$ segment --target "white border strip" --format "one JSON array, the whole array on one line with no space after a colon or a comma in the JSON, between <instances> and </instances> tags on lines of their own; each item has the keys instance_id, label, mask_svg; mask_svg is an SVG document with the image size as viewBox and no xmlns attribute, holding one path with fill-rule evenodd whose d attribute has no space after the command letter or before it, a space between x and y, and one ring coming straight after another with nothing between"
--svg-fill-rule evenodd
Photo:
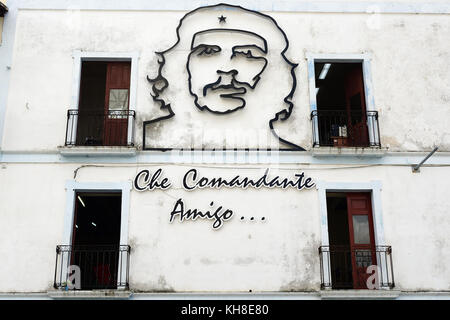
<instances>
[{"instance_id":1,"label":"white border strip","mask_svg":"<svg viewBox=\"0 0 450 320\"><path fill-rule=\"evenodd\" d=\"M320 291L316 292L294 293L237 293L153 293L148 292L140 293L134 293L127 299L136 300L253 300L306 300L311 299L320 300ZM428 291L416 292L398 291L398 295L397 300L450 300L450 292ZM53 300L52 293L0 293L0 300ZM91 294L90 299L106 299L110 298L114 300L113 295L109 296L105 294L98 294L97 298ZM368 294L366 298L375 299ZM384 297L377 297L380 299L387 299ZM66 299L71 297L69 297L60 299ZM345 293L342 295L345 297Z\"/></svg>"},{"instance_id":2,"label":"white border strip","mask_svg":"<svg viewBox=\"0 0 450 320\"><path fill-rule=\"evenodd\" d=\"M256 1L237 0L233 1L223 1L230 4L242 6L257 11L286 12L336 13L372 13L375 11L378 13L407 13L414 14L418 13L433 14L446 14L450 13L450 3L436 1L420 2L408 2L386 1L320 1L302 0L292 1L262 0ZM75 1L67 0L20 0L20 9L56 9L63 10L67 9L74 10L127 10L131 11L140 10L152 10L157 11L161 10L182 11L192 10L198 7L217 4L219 1L209 0L195 0L191 1L179 0L164 1L152 0L132 0L122 1L100 0L93 1L89 0L79 0Z\"/></svg>"},{"instance_id":3,"label":"white border strip","mask_svg":"<svg viewBox=\"0 0 450 320\"><path fill-rule=\"evenodd\" d=\"M157 151L137 151L134 156L126 153L122 156L117 155L91 154L87 156L83 153L66 157L57 152L13 152L7 151L0 154L0 163L4 164L27 163L50 163L54 164L73 163L85 164L94 163L117 164L151 164L155 163L172 164L213 164L217 165L242 164L254 165L259 164L285 164L308 165L348 165L369 166L373 165L410 166L418 164L425 158L429 151L413 152L387 152L381 156L366 154L350 154L346 155L336 154L325 157L316 157L310 152L301 152L291 151L281 152L277 155L271 155L265 152L251 151L247 152L221 151L219 158L217 152L187 151L183 152ZM422 167L441 166L450 166L450 152L436 152ZM237 158L245 156L244 160L239 162ZM250 159L253 161L244 161Z\"/></svg>"}]
</instances>

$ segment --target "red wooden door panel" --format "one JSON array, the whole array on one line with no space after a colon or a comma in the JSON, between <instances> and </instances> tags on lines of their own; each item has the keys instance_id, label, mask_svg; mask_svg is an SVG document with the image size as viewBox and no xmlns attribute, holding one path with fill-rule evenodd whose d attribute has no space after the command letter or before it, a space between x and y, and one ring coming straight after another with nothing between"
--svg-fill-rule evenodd
<instances>
[{"instance_id":1,"label":"red wooden door panel","mask_svg":"<svg viewBox=\"0 0 450 320\"><path fill-rule=\"evenodd\" d=\"M104 137L104 145L109 146L123 146L127 144L128 122L127 112L129 109L130 78L131 66L130 62L108 62L107 67L105 99L105 114Z\"/></svg>"},{"instance_id":2,"label":"red wooden door panel","mask_svg":"<svg viewBox=\"0 0 450 320\"><path fill-rule=\"evenodd\" d=\"M354 287L356 289L367 289L366 281L370 275L366 273L367 267L377 264L376 258L375 247L374 233L371 202L371 193L348 193L347 196L348 220L349 226L350 244L352 263L352 271Z\"/></svg>"},{"instance_id":3,"label":"red wooden door panel","mask_svg":"<svg viewBox=\"0 0 450 320\"><path fill-rule=\"evenodd\" d=\"M367 146L369 142L368 137L368 132L366 116L366 108L363 77L361 66L358 65L346 74L345 79L345 97L348 120L349 136L350 140L349 143L353 146Z\"/></svg>"}]
</instances>

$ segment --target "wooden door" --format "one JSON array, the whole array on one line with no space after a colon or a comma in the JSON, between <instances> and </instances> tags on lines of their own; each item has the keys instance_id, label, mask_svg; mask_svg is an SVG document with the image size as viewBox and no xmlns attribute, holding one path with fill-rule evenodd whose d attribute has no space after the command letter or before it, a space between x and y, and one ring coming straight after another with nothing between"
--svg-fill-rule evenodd
<instances>
[{"instance_id":1,"label":"wooden door","mask_svg":"<svg viewBox=\"0 0 450 320\"><path fill-rule=\"evenodd\" d=\"M108 62L106 76L105 105L104 146L123 146L127 145L128 121L130 77L131 67L130 62Z\"/></svg>"},{"instance_id":2,"label":"wooden door","mask_svg":"<svg viewBox=\"0 0 450 320\"><path fill-rule=\"evenodd\" d=\"M369 145L366 109L364 87L362 68L361 64L356 64L345 76L345 97L347 114L348 142L351 146L358 146L360 147Z\"/></svg>"},{"instance_id":3,"label":"wooden door","mask_svg":"<svg viewBox=\"0 0 450 320\"><path fill-rule=\"evenodd\" d=\"M371 275L366 272L368 266L377 264L376 258L374 234L371 201L371 193L347 193L347 199L348 221L349 226L350 244L352 267L353 285L355 289L367 289L366 280Z\"/></svg>"}]
</instances>

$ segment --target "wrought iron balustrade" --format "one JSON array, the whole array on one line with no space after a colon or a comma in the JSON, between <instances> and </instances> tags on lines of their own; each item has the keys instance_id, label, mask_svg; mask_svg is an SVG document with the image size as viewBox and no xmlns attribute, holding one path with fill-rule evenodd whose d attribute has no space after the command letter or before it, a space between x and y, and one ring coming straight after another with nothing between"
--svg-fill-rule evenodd
<instances>
[{"instance_id":1,"label":"wrought iron balustrade","mask_svg":"<svg viewBox=\"0 0 450 320\"><path fill-rule=\"evenodd\" d=\"M75 290L112 289L129 289L129 270L130 246L126 245L107 245L85 246L58 245L56 248L56 258L54 282L55 289Z\"/></svg>"},{"instance_id":2,"label":"wrought iron balustrade","mask_svg":"<svg viewBox=\"0 0 450 320\"><path fill-rule=\"evenodd\" d=\"M345 110L314 110L311 114L312 125L313 129L313 146L357 147L381 147L378 120L378 111L368 111L364 113L361 111L354 111L348 112Z\"/></svg>"},{"instance_id":3,"label":"wrought iron balustrade","mask_svg":"<svg viewBox=\"0 0 450 320\"><path fill-rule=\"evenodd\" d=\"M68 110L67 116L66 137L65 146L133 146L135 112L134 110L122 110L103 112L105 111L83 110Z\"/></svg>"},{"instance_id":4,"label":"wrought iron balustrade","mask_svg":"<svg viewBox=\"0 0 450 320\"><path fill-rule=\"evenodd\" d=\"M375 248L353 249L347 246L321 246L319 248L321 279L321 289L375 289L392 288L395 286L392 260L392 251L391 246L376 246ZM368 270L369 266L373 266L372 268ZM371 287L368 288L368 281Z\"/></svg>"}]
</instances>

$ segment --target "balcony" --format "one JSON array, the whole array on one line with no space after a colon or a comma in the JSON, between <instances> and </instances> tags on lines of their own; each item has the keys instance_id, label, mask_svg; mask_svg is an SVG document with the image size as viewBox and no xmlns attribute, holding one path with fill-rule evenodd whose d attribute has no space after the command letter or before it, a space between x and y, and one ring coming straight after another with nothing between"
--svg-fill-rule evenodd
<instances>
[{"instance_id":1,"label":"balcony","mask_svg":"<svg viewBox=\"0 0 450 320\"><path fill-rule=\"evenodd\" d=\"M54 282L54 289L71 290L103 290L120 289L125 290L129 289L129 270L130 246L126 245L114 246L99 245L93 246L81 246L59 245L56 248L56 260Z\"/></svg>"},{"instance_id":2,"label":"balcony","mask_svg":"<svg viewBox=\"0 0 450 320\"><path fill-rule=\"evenodd\" d=\"M311 114L312 125L313 129L313 147L317 146L340 147L355 147L359 148L376 147L381 147L378 121L378 111L369 111L365 112L359 111L354 111L348 112L344 110L314 110Z\"/></svg>"},{"instance_id":3,"label":"balcony","mask_svg":"<svg viewBox=\"0 0 450 320\"><path fill-rule=\"evenodd\" d=\"M395 287L392 260L392 251L391 246L377 246L372 249L351 249L347 246L319 246L321 278L321 289L391 289ZM377 274L373 277L375 270Z\"/></svg>"},{"instance_id":4,"label":"balcony","mask_svg":"<svg viewBox=\"0 0 450 320\"><path fill-rule=\"evenodd\" d=\"M65 146L82 146L86 147L93 146L103 146L130 147L135 145L133 139L134 133L135 111L131 110L117 110L105 112L103 111L96 111L68 110L66 132Z\"/></svg>"}]
</instances>

